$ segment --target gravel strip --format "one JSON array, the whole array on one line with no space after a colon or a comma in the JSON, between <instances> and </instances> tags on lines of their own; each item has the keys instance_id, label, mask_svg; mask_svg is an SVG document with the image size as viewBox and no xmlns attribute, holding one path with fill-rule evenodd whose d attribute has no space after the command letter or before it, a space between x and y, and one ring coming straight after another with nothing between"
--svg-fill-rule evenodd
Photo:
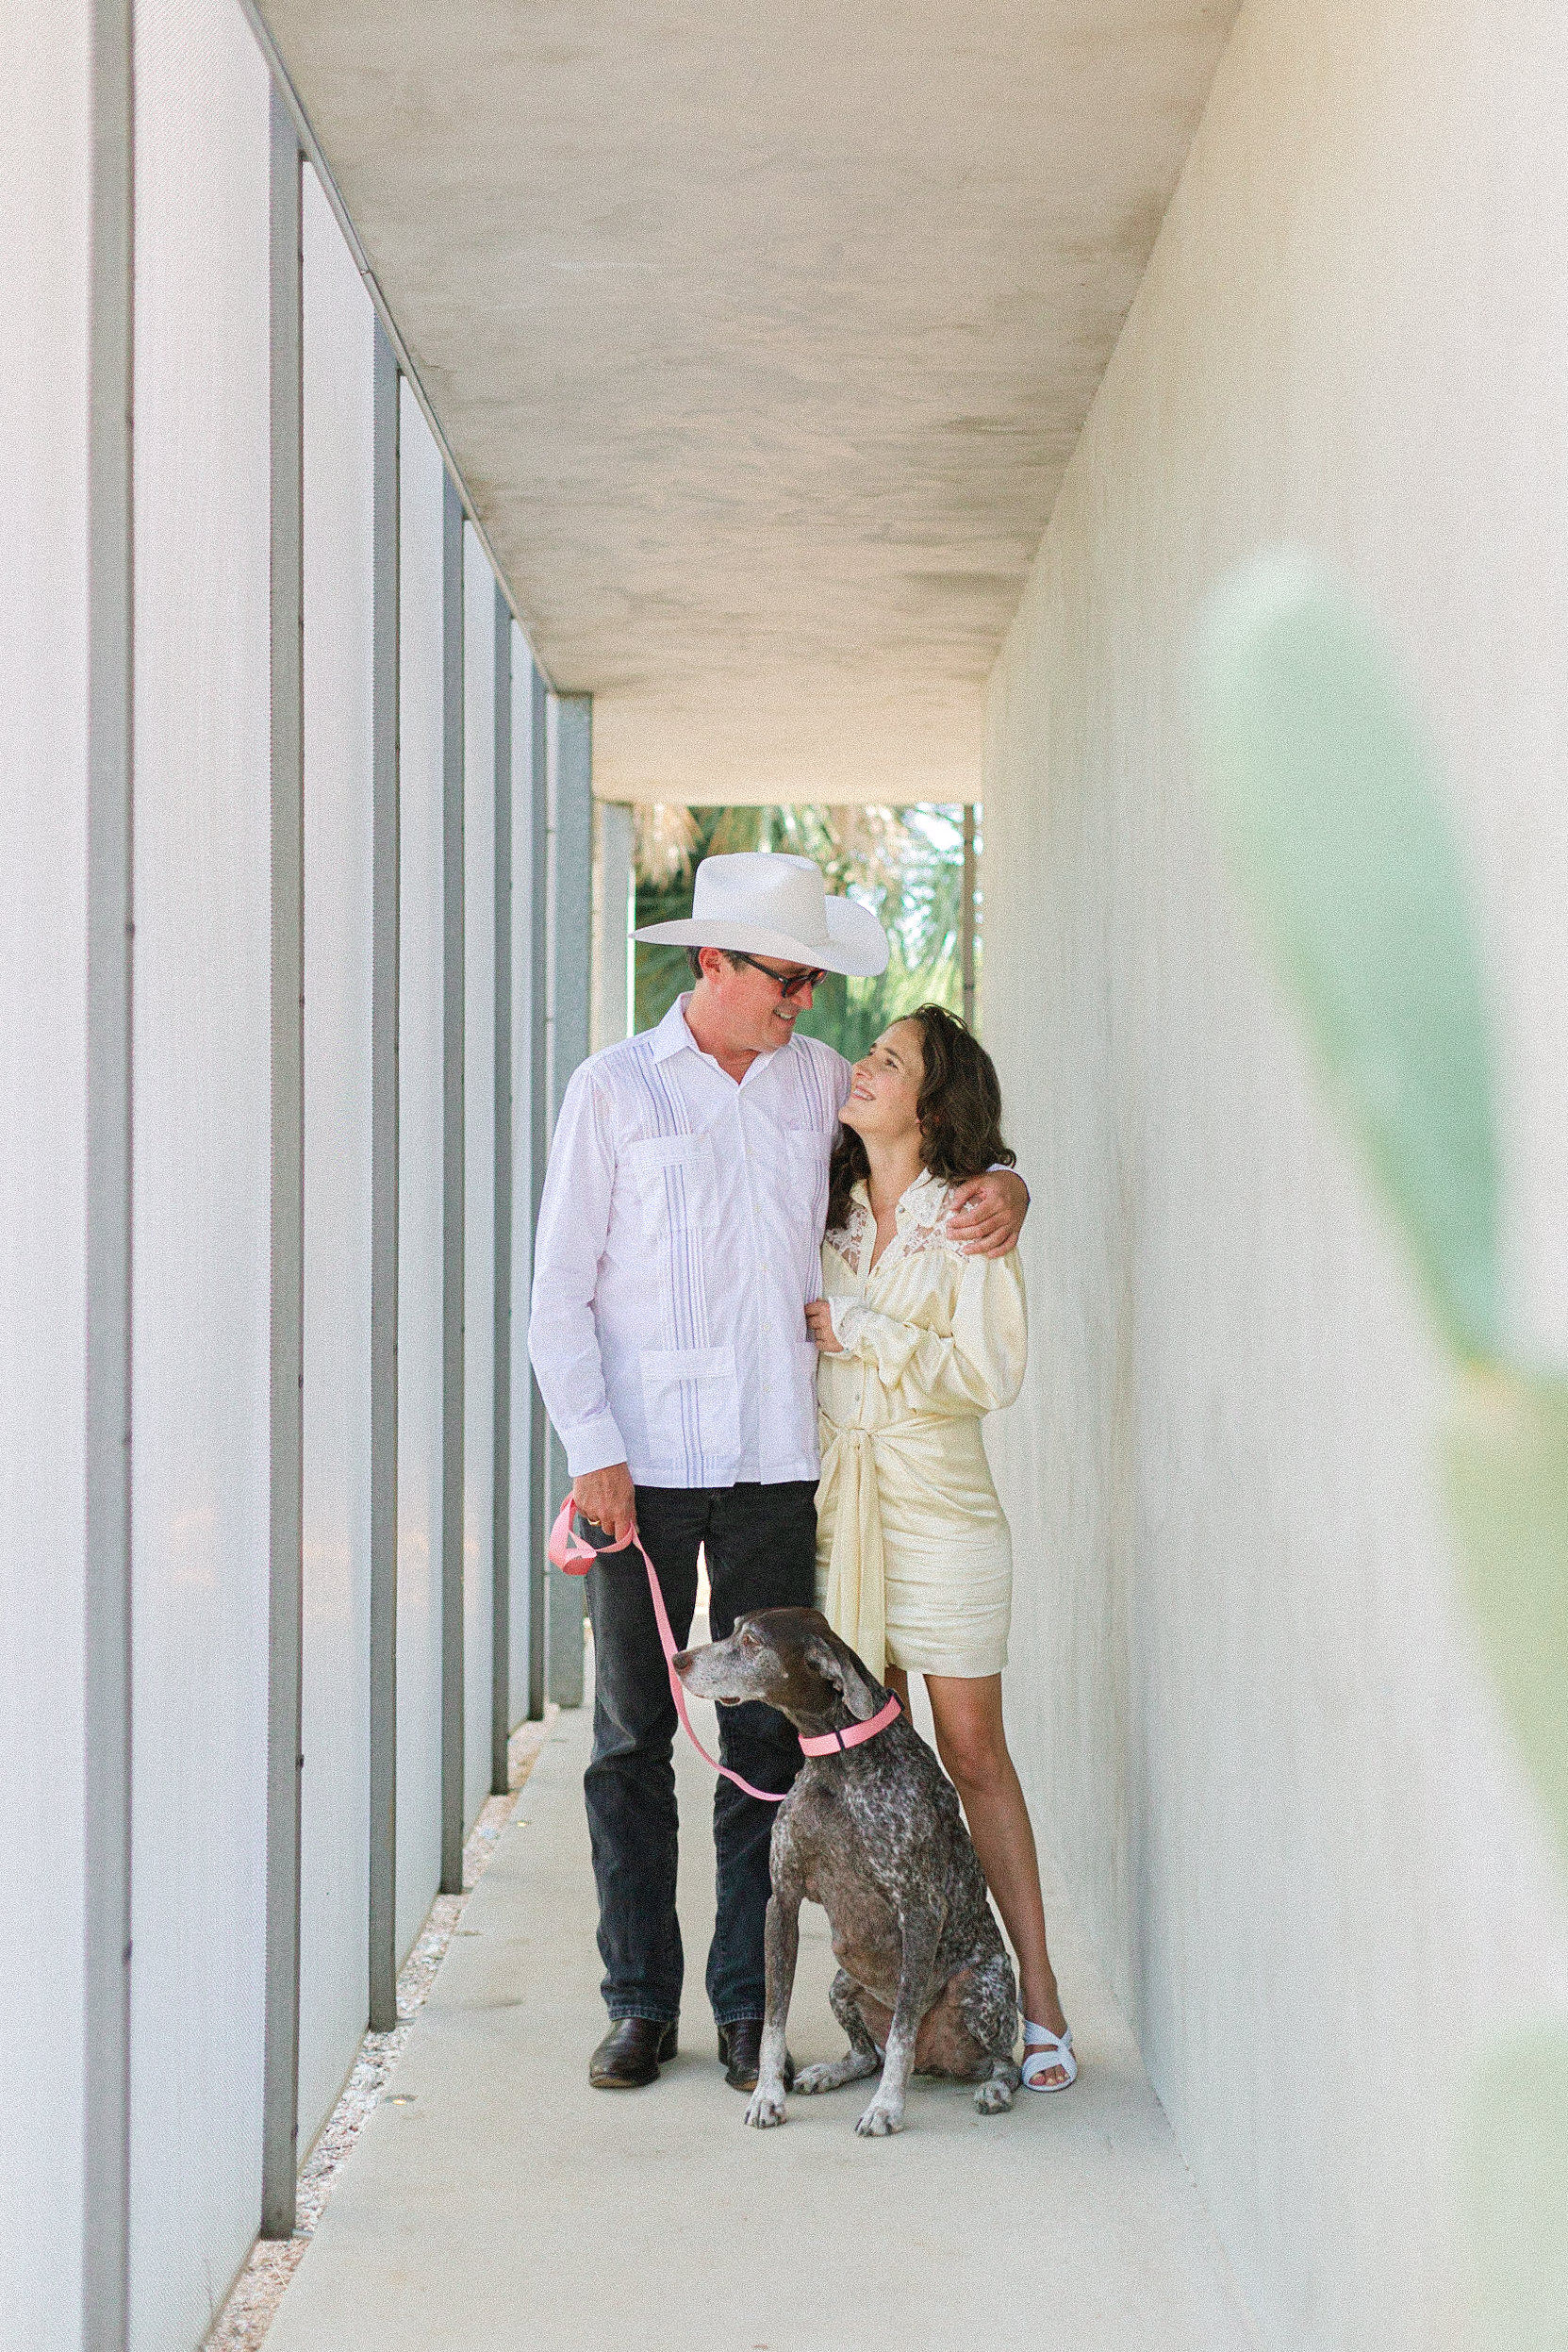
<instances>
[{"instance_id":1,"label":"gravel strip","mask_svg":"<svg viewBox=\"0 0 1568 2352\"><path fill-rule=\"evenodd\" d=\"M542 1722L523 1723L509 1743L509 1794L487 1799L464 1847L464 1894L437 1897L397 1980L398 2027L388 2033L366 2033L345 2089L312 2147L300 2175L296 2228L289 2240L259 2241L204 2342L203 2352L253 2352L261 2344L284 2293L308 2244L344 2162L396 2067L413 2020L423 2004L472 1888L488 1863L558 1711L552 1703Z\"/></svg>"}]
</instances>

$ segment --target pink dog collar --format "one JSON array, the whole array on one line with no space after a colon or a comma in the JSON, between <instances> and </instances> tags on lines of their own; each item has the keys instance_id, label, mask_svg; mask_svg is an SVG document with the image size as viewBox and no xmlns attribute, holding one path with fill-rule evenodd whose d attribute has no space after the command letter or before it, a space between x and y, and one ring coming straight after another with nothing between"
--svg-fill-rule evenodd
<instances>
[{"instance_id":1,"label":"pink dog collar","mask_svg":"<svg viewBox=\"0 0 1568 2352\"><path fill-rule=\"evenodd\" d=\"M822 1735L799 1735L799 1744L803 1753L809 1757L833 1754L866 1743L892 1722L901 1712L900 1703L896 1695L890 1695L886 1704L871 1718Z\"/></svg>"},{"instance_id":2,"label":"pink dog collar","mask_svg":"<svg viewBox=\"0 0 1568 2352\"><path fill-rule=\"evenodd\" d=\"M751 1797L769 1803L782 1803L785 1793L758 1790L703 1749L690 1724L684 1687L672 1665L677 1649L655 1569L634 1526L617 1542L598 1549L586 1544L572 1530L573 1498L569 1491L553 1525L546 1551L552 1564L570 1574L584 1574L599 1560L635 1546L644 1561L660 1643L667 1664L672 1698L683 1728L703 1761ZM800 1747L808 1757L833 1753L865 1743L896 1718L901 1708L896 1695L874 1717L840 1731L809 1738L800 1734Z\"/></svg>"}]
</instances>

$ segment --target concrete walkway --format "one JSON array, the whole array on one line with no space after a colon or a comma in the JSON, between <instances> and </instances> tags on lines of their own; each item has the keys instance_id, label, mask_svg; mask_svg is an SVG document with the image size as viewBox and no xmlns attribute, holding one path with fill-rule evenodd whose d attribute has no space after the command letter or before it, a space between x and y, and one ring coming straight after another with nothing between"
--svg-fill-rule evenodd
<instances>
[{"instance_id":1,"label":"concrete walkway","mask_svg":"<svg viewBox=\"0 0 1568 2352\"><path fill-rule=\"evenodd\" d=\"M852 2132L866 2087L792 2103L786 2127L765 2134L742 2128L743 2100L723 2084L701 1985L713 1897L708 1773L686 1749L680 1765L685 1848L681 1895L688 1977L682 2055L653 2087L627 2095L590 2093L585 2062L602 2028L590 1870L580 1785L589 1730L587 1709L558 1719L414 2030L400 2072L353 2155L268 2337L268 2352L999 2352L1060 2344L1076 2352L1250 2352L1255 2344L1222 2256L1125 2027L1059 1903L1051 1929L1083 2074L1067 2095L1020 2097L1012 2114L980 2119L962 2086L917 2083L901 2137L864 2143ZM833 1966L823 1913L808 1906L790 2033L799 2061L835 2056L843 2044L825 1999Z\"/></svg>"}]
</instances>

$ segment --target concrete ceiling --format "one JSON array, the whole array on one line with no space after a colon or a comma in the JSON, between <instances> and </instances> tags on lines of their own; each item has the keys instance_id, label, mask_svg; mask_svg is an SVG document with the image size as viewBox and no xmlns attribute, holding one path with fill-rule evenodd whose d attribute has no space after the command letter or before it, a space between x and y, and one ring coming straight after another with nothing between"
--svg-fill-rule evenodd
<instances>
[{"instance_id":1,"label":"concrete ceiling","mask_svg":"<svg viewBox=\"0 0 1568 2352\"><path fill-rule=\"evenodd\" d=\"M1145 266L1236 10L1236 0L263 0L263 11L553 682L595 694L595 788L608 798L687 801L962 800L977 792L982 695L1079 431Z\"/></svg>"}]
</instances>

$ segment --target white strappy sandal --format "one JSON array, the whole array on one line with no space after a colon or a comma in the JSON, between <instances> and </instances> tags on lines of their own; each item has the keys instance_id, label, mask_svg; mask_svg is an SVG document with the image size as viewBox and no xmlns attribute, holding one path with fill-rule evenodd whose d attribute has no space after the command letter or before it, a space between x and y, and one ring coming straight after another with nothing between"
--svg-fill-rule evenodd
<instances>
[{"instance_id":1,"label":"white strappy sandal","mask_svg":"<svg viewBox=\"0 0 1568 2352\"><path fill-rule=\"evenodd\" d=\"M1022 2025L1024 2054L1020 2070L1021 2086L1027 2090L1043 2093L1065 2091L1077 2079L1078 2068L1072 2050L1071 2029L1065 2029L1060 2037L1042 2027L1023 2018ZM1038 2079L1058 2067L1065 2069L1065 2079L1059 2082L1048 2082Z\"/></svg>"}]
</instances>

